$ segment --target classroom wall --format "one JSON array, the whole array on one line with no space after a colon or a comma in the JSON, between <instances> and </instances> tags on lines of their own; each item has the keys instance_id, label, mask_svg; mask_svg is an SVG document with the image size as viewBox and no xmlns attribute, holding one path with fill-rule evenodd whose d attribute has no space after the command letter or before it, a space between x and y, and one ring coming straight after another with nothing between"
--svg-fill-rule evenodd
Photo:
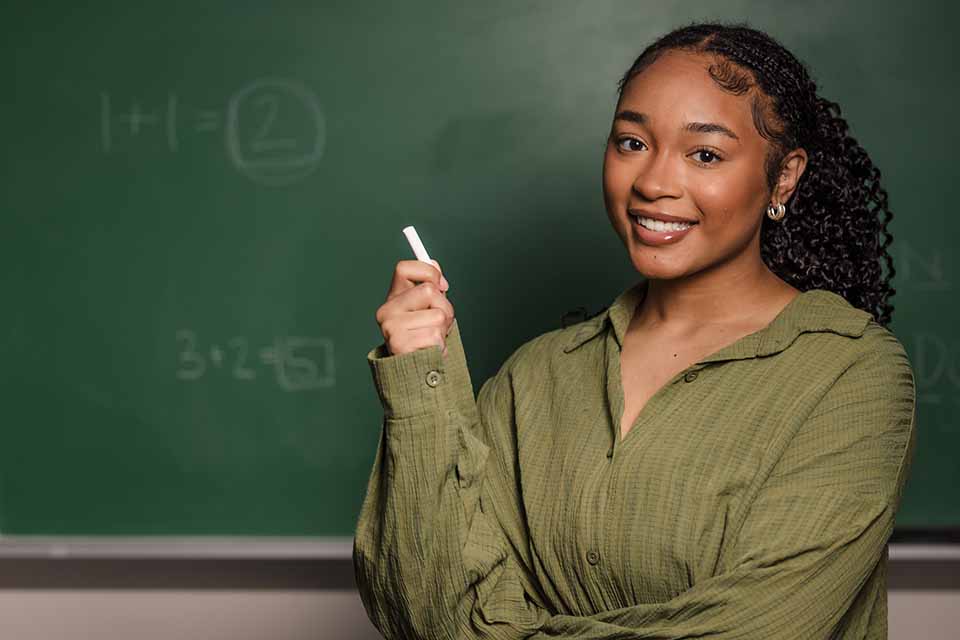
<instances>
[{"instance_id":1,"label":"classroom wall","mask_svg":"<svg viewBox=\"0 0 960 640\"><path fill-rule=\"evenodd\" d=\"M180 640L319 640L376 640L379 636L367 620L356 592L311 590L274 592L219 591L149 591L132 593L123 591L63 592L57 591L11 591L0 593L0 632L4 638L23 640L52 640L86 638L101 640L169 640L173 638ZM954 638L960 621L960 592L894 591L890 593L890 638L894 640L932 640Z\"/></svg>"},{"instance_id":2,"label":"classroom wall","mask_svg":"<svg viewBox=\"0 0 960 640\"><path fill-rule=\"evenodd\" d=\"M16 560L0 562L0 638L22 640L130 640L307 640L376 640L379 636L368 621L353 582L350 561L132 561ZM905 562L890 561L889 638L896 640L933 640L955 638L960 624L960 560Z\"/></svg>"}]
</instances>

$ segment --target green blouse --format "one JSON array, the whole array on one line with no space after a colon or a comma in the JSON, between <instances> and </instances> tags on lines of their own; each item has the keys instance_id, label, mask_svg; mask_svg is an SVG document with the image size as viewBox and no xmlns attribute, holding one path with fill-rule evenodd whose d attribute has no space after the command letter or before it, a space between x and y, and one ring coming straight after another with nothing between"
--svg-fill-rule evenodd
<instances>
[{"instance_id":1,"label":"green blouse","mask_svg":"<svg viewBox=\"0 0 960 640\"><path fill-rule=\"evenodd\" d=\"M899 340L870 316L833 292L814 288L795 297L767 327L734 342L680 372L654 394L625 438L618 434L624 406L619 354L629 321L646 290L644 280L622 293L602 315L543 334L518 347L475 398L456 320L447 339L448 355L436 346L390 357L382 344L367 355L385 418L355 536L353 554L357 584L369 618L386 638L454 639L801 638L887 638L886 548L915 449L915 387L912 367Z\"/></svg>"}]
</instances>

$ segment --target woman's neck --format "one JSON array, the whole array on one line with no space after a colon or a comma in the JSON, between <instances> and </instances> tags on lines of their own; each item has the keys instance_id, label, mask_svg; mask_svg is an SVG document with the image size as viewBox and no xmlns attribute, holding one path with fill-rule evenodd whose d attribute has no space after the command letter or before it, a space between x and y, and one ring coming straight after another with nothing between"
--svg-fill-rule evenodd
<instances>
[{"instance_id":1,"label":"woman's neck","mask_svg":"<svg viewBox=\"0 0 960 640\"><path fill-rule=\"evenodd\" d=\"M699 278L664 280L649 279L646 285L646 296L639 302L631 324L631 330L650 331L673 335L691 335L719 326L762 322L769 316L768 322L800 292L764 267L762 271L743 276L725 277L722 286L716 278Z\"/></svg>"}]
</instances>

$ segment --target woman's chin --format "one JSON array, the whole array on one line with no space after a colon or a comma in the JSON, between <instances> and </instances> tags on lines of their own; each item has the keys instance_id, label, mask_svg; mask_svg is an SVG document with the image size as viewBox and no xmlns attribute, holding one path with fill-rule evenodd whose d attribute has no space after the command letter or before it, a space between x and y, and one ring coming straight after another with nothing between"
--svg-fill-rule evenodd
<instances>
[{"instance_id":1,"label":"woman's chin","mask_svg":"<svg viewBox=\"0 0 960 640\"><path fill-rule=\"evenodd\" d=\"M690 271L689 264L685 261L673 260L669 257L645 247L638 251L634 249L631 253L631 261L636 271L645 278L659 280L670 280L684 277Z\"/></svg>"}]
</instances>

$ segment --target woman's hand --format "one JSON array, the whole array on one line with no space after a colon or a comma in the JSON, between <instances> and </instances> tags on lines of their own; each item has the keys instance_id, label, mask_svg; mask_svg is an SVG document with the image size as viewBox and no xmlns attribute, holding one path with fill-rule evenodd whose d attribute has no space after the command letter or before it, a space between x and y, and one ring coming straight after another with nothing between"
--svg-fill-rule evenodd
<instances>
[{"instance_id":1,"label":"woman's hand","mask_svg":"<svg viewBox=\"0 0 960 640\"><path fill-rule=\"evenodd\" d=\"M382 332L388 352L392 355L399 355L435 345L442 346L444 356L447 352L445 340L454 320L454 310L445 293L449 287L437 261L432 260L435 267L419 260L402 260L397 263L386 302L377 309L376 318Z\"/></svg>"}]
</instances>

